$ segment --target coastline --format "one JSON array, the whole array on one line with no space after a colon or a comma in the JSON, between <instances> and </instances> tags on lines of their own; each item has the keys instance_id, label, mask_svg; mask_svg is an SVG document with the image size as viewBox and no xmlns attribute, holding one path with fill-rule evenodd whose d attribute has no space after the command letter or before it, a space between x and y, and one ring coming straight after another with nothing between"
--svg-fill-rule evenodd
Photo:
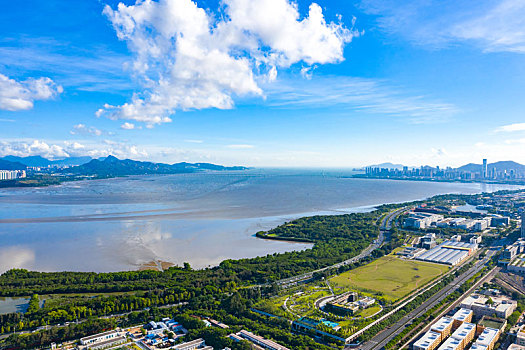
<instances>
[{"instance_id":1,"label":"coastline","mask_svg":"<svg viewBox=\"0 0 525 350\"><path fill-rule=\"evenodd\" d=\"M42 271L90 271L101 272L134 271L143 263L160 260L180 265L187 260L195 269L217 266L224 260L239 260L312 248L312 243L308 241L256 236L257 232L269 230L289 221L305 217L323 215L341 215L359 212L369 212L382 205L395 204L424 200L439 194L480 194L486 190L478 184L463 186L400 186L401 181L383 181L375 185L376 180L351 181L339 180L334 176L322 181L315 178L315 185L324 184L316 189L324 191L328 185L337 190L344 188L343 195L324 194L330 201L321 203L312 187L297 186L291 193L315 199L309 203L297 205L301 198L288 198L289 193L282 194L288 203L284 206L272 205L276 198L260 202L259 192L254 192L256 205L245 207L245 202L236 202L241 193L244 197L247 184L234 179L225 193L223 183L216 184L221 189L210 193L220 195L212 201L206 196L207 208L201 207L196 211L181 201L179 208L172 203L165 203L159 208L160 202L135 202L127 204L125 197L103 206L91 200L70 204L66 201L55 202L53 198L73 193L76 201L79 194L99 192L100 185L56 191L43 190L45 194L28 192L35 200L21 201L20 211L13 209L13 203L18 197L5 197L4 212L7 221L0 224L0 233L18 232L11 240L6 234L2 236L0 255L4 255L6 260L10 253L33 259L22 265L3 264L2 271L16 267ZM264 183L258 180L248 185L267 191L267 177L263 175ZM155 176L155 188L162 188L173 181ZM128 185L128 180L119 180L117 188L110 178L110 189L118 191ZM62 259L56 259L49 254L50 248L49 235L53 235L52 251L62 252ZM296 182L301 177L271 182L282 186ZM489 186L488 191L505 190L507 186ZM40 203L51 204L52 211L43 211ZM219 212L207 210L223 203L223 210ZM379 195L363 197L363 191L368 195L368 188ZM235 201L224 205L224 194ZM53 217L54 213L66 213L66 217ZM375 199L382 199L372 204L359 205ZM201 201L192 201L191 206L201 205ZM313 204L320 209L307 210ZM80 266L77 261L91 262ZM138 175L137 180L144 181L149 181ZM94 209L101 210L101 214L95 214ZM293 212L289 209L307 209ZM308 180L304 182L310 186L312 180ZM354 188L361 191L354 194ZM118 256L112 253L119 250Z\"/></svg>"},{"instance_id":2,"label":"coastline","mask_svg":"<svg viewBox=\"0 0 525 350\"><path fill-rule=\"evenodd\" d=\"M490 180L486 181L478 179L469 180L463 179L449 179L427 178L399 177L389 177L373 176L361 174L356 174L345 178L375 179L390 180L408 181L427 182L437 183L435 182L446 183L469 183L478 184L501 185L525 186L525 180L511 181Z\"/></svg>"}]
</instances>

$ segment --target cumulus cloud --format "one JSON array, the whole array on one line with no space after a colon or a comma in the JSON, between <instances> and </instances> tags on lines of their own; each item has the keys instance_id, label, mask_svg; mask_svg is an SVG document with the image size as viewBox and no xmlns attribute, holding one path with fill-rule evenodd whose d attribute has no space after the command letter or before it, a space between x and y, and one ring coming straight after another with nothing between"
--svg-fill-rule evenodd
<instances>
[{"instance_id":1,"label":"cumulus cloud","mask_svg":"<svg viewBox=\"0 0 525 350\"><path fill-rule=\"evenodd\" d=\"M49 144L43 141L37 140L33 140L31 141L14 141L10 142L6 141L0 141L0 155L4 156L11 155L24 157L25 156L39 155L44 157L53 159L56 158L69 157L70 155L66 149L67 145Z\"/></svg>"},{"instance_id":2,"label":"cumulus cloud","mask_svg":"<svg viewBox=\"0 0 525 350\"><path fill-rule=\"evenodd\" d=\"M0 73L0 109L5 110L12 111L27 110L33 108L34 100L47 100L52 98L63 92L62 87L54 83L50 78L44 77L36 79L30 78L24 81L18 81L11 79Z\"/></svg>"},{"instance_id":3,"label":"cumulus cloud","mask_svg":"<svg viewBox=\"0 0 525 350\"><path fill-rule=\"evenodd\" d=\"M81 124L74 125L72 130L69 132L73 135L80 134L86 135L101 136L103 133L103 131L98 129L94 127L89 127L84 124L79 123Z\"/></svg>"},{"instance_id":4,"label":"cumulus cloud","mask_svg":"<svg viewBox=\"0 0 525 350\"><path fill-rule=\"evenodd\" d=\"M126 122L121 125L121 129L127 130L131 130L135 128L135 125L132 123Z\"/></svg>"},{"instance_id":5,"label":"cumulus cloud","mask_svg":"<svg viewBox=\"0 0 525 350\"><path fill-rule=\"evenodd\" d=\"M521 131L525 131L525 123L515 123L513 124L505 125L500 127L496 129L496 132L510 132Z\"/></svg>"},{"instance_id":6,"label":"cumulus cloud","mask_svg":"<svg viewBox=\"0 0 525 350\"><path fill-rule=\"evenodd\" d=\"M326 22L321 7L314 3L310 5L308 15L302 19L296 4L286 0L224 0L218 15L213 17L191 0L137 0L135 5L127 6L120 3L116 10L106 5L104 12L115 28L118 38L127 42L134 59L130 68L143 85L144 91L132 95L131 101L120 106L106 105L97 112L97 116L103 115L112 119L126 119L145 123L150 126L171 121L169 116L177 110L212 108L228 109L233 107L235 96L263 96L259 81L272 81L277 78L277 68L284 68L301 61L308 65L342 62L344 47L357 33L338 22Z\"/></svg>"},{"instance_id":7,"label":"cumulus cloud","mask_svg":"<svg viewBox=\"0 0 525 350\"><path fill-rule=\"evenodd\" d=\"M148 152L142 148L132 144L107 140L93 144L83 144L76 141L66 141L58 143L53 143L40 140L22 140L20 141L0 141L0 156L12 155L21 157L38 155L50 159L65 158L73 156L90 156L94 158L103 157L111 155L121 158L144 158L148 157Z\"/></svg>"}]
</instances>

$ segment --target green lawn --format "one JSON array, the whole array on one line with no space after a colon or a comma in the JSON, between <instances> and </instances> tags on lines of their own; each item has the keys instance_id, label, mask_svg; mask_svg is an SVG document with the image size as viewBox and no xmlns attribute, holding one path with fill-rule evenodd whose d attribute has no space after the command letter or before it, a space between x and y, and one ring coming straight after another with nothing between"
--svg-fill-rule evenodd
<instances>
[{"instance_id":1,"label":"green lawn","mask_svg":"<svg viewBox=\"0 0 525 350\"><path fill-rule=\"evenodd\" d=\"M448 266L430 263L411 260L402 260L392 255L388 255L376 260L371 263L353 270L344 273L331 279L330 282L335 285L347 288L376 293L380 293L387 299L394 301L399 299L408 294L415 289L424 285L434 278L440 275L449 269Z\"/></svg>"},{"instance_id":2,"label":"green lawn","mask_svg":"<svg viewBox=\"0 0 525 350\"><path fill-rule=\"evenodd\" d=\"M360 316L365 318L373 315L377 313L381 310L381 307L379 305L375 305L368 308L362 310L355 316Z\"/></svg>"}]
</instances>

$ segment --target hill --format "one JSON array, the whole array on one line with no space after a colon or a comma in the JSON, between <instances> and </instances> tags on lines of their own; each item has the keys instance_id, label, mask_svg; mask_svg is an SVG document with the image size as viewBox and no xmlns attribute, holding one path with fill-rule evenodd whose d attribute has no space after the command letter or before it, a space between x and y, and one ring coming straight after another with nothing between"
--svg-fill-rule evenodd
<instances>
[{"instance_id":1,"label":"hill","mask_svg":"<svg viewBox=\"0 0 525 350\"><path fill-rule=\"evenodd\" d=\"M137 161L129 159L121 160L111 155L102 160L94 159L87 163L64 170L61 172L79 175L114 176L136 175L155 174L166 174L189 173L213 170L219 171L224 170L246 170L247 168L238 166L234 167L228 167L206 163L181 163L169 164Z\"/></svg>"},{"instance_id":2,"label":"hill","mask_svg":"<svg viewBox=\"0 0 525 350\"><path fill-rule=\"evenodd\" d=\"M0 170L26 170L27 168L27 166L23 164L18 162L14 162L1 159L0 160Z\"/></svg>"},{"instance_id":3,"label":"hill","mask_svg":"<svg viewBox=\"0 0 525 350\"><path fill-rule=\"evenodd\" d=\"M499 172L505 171L509 172L513 170L519 173L525 173L525 165L520 164L513 161L498 161L500 162L490 163L487 166L488 170L490 171L495 168ZM482 164L470 163L457 168L457 170L469 172L480 172Z\"/></svg>"}]
</instances>

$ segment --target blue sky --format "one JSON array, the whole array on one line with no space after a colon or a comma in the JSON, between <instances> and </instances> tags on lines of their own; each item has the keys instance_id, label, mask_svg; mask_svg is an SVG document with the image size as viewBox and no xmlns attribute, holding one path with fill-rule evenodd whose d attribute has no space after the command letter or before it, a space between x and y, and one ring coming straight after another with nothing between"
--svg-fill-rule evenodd
<instances>
[{"instance_id":1,"label":"blue sky","mask_svg":"<svg viewBox=\"0 0 525 350\"><path fill-rule=\"evenodd\" d=\"M41 155L53 158L79 155L127 157L167 162L189 161L258 166L349 167L389 161L411 165L459 165L486 157L491 161L510 159L525 163L525 3L520 0L486 1L379 1L373 0L351 1L226 0L222 1L161 0L157 1L97 1L8 1L0 15L0 155Z\"/></svg>"}]
</instances>

